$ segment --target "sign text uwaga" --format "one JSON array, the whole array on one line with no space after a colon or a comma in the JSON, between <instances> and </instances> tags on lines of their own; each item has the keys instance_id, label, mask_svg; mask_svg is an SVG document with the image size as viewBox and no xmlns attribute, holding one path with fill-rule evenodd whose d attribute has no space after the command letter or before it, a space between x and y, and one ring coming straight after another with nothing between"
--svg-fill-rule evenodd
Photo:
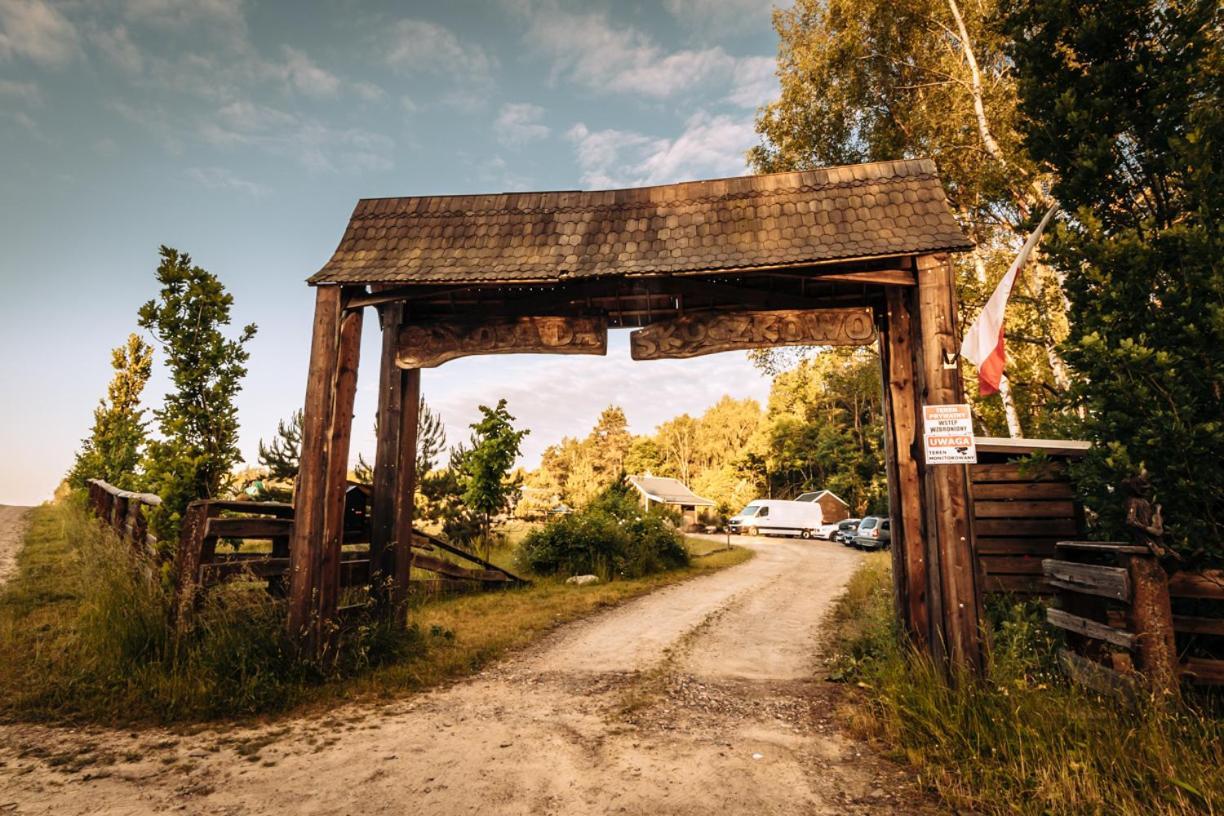
<instances>
[{"instance_id":1,"label":"sign text uwaga","mask_svg":"<svg viewBox=\"0 0 1224 816\"><path fill-rule=\"evenodd\" d=\"M967 404L951 404L947 405L923 405L925 460L927 464L971 464L977 462L970 408Z\"/></svg>"}]
</instances>

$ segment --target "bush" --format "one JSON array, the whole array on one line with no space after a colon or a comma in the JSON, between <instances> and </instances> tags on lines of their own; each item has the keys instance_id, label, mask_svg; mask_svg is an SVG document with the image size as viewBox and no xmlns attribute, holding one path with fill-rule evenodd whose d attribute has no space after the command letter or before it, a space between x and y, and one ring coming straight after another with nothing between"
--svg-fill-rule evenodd
<instances>
[{"instance_id":1,"label":"bush","mask_svg":"<svg viewBox=\"0 0 1224 816\"><path fill-rule=\"evenodd\" d=\"M921 779L955 812L1049 816L1095 813L1139 815L1216 813L1224 806L1224 725L1208 699L1190 697L1186 704L1102 695L1069 683L1055 664L1059 635L1044 622L1040 603L1013 604L999 597L989 604L991 640L989 675L982 681L964 677L951 687L930 659L907 648L899 638L892 608L886 556L870 557L833 610L832 677L856 683L853 723L862 734L880 738L919 770Z\"/></svg>"},{"instance_id":2,"label":"bush","mask_svg":"<svg viewBox=\"0 0 1224 816\"><path fill-rule=\"evenodd\" d=\"M612 486L582 510L556 519L525 537L516 554L516 562L522 568L538 575L561 575L595 574L606 580L621 578L637 578L648 574L688 566L689 556L672 515L660 509L644 510L622 482Z\"/></svg>"},{"instance_id":3,"label":"bush","mask_svg":"<svg viewBox=\"0 0 1224 816\"><path fill-rule=\"evenodd\" d=\"M260 582L235 582L211 589L188 630L179 634L171 624L173 594L156 568L133 557L131 550L98 524L75 497L61 504L37 508L21 561L21 571L0 596L0 712L35 717L73 717L106 721L175 721L271 712L288 708L308 697L310 689L420 650L416 631L403 632L372 616L346 626L339 636L337 657L325 665L302 659L283 633L284 603L269 597Z\"/></svg>"}]
</instances>

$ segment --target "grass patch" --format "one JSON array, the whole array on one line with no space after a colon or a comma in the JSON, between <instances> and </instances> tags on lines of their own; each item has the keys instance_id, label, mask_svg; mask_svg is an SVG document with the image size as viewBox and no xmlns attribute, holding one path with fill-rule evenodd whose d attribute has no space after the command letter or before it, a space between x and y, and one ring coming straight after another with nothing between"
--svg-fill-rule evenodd
<instances>
[{"instance_id":1,"label":"grass patch","mask_svg":"<svg viewBox=\"0 0 1224 816\"><path fill-rule=\"evenodd\" d=\"M1151 700L1125 700L1100 695L1067 682L1054 663L1058 634L1045 624L1038 604L991 603L993 635L989 680L965 683L950 691L930 662L899 645L893 617L888 555L870 555L835 608L831 666L834 677L857 683L863 693L855 695L849 719L857 732L880 740L920 771L923 782L955 809L991 814L1211 814L1224 809L1224 722L1211 699L1198 698L1172 708Z\"/></svg>"},{"instance_id":2,"label":"grass patch","mask_svg":"<svg viewBox=\"0 0 1224 816\"><path fill-rule=\"evenodd\" d=\"M530 587L480 594L418 598L410 612L411 628L401 633L373 620L345 631L341 659L326 668L301 660L282 636L284 609L256 584L232 584L212 590L193 630L178 638L167 625L171 601L159 573L133 564L126 548L100 527L76 501L36 507L17 573L0 593L0 716L8 718L126 723L173 723L277 713L365 697L388 698L472 673L508 651L525 645L558 625L671 583L746 560L752 553L741 548L698 560L692 567L642 578L584 587L567 586L561 579L541 579Z\"/></svg>"}]
</instances>

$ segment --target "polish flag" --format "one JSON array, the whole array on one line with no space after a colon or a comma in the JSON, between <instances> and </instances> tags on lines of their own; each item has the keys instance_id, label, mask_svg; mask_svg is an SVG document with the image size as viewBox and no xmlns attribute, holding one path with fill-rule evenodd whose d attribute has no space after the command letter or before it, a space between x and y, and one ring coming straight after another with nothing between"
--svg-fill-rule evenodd
<instances>
[{"instance_id":1,"label":"polish flag","mask_svg":"<svg viewBox=\"0 0 1224 816\"><path fill-rule=\"evenodd\" d=\"M1026 241L1019 253L987 302L977 319L965 334L961 348L961 355L979 368L979 392L981 396L986 396L997 392L1005 364L1004 331L1005 308L1019 271L1023 268L1056 209L1053 205Z\"/></svg>"}]
</instances>

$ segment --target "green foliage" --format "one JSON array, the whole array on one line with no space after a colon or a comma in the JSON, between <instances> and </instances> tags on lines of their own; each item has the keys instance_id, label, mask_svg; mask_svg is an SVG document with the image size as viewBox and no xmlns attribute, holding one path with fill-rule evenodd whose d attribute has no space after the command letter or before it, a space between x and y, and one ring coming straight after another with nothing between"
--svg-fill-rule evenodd
<instances>
[{"instance_id":1,"label":"green foliage","mask_svg":"<svg viewBox=\"0 0 1224 816\"><path fill-rule=\"evenodd\" d=\"M829 489L846 501L855 515L887 511L887 486L883 454L883 416L880 389L879 359L872 351L865 349L841 349L827 351L775 377L766 418L754 456L744 464L759 469L771 488L771 495L787 496L814 489Z\"/></svg>"},{"instance_id":2,"label":"green foliage","mask_svg":"<svg viewBox=\"0 0 1224 816\"><path fill-rule=\"evenodd\" d=\"M142 393L151 373L153 349L136 334L131 334L125 345L112 349L112 367L115 373L107 389L107 395L94 411L94 423L89 437L82 442L82 446L67 477L72 487L81 488L89 478L98 478L123 489L132 489L136 486L137 468L145 438L146 425L140 403Z\"/></svg>"},{"instance_id":3,"label":"green foliage","mask_svg":"<svg viewBox=\"0 0 1224 816\"><path fill-rule=\"evenodd\" d=\"M506 409L506 399L500 399L495 409L480 405L481 419L471 425L473 432L468 447L460 446L452 450L449 473L441 475L429 486L430 492L440 492L448 499L444 514L444 533L453 540L466 543L477 543L487 555L493 544L492 535L495 517L507 509L511 496L517 492L520 484L510 475L514 463L520 453L522 440L530 431L513 429L514 418Z\"/></svg>"},{"instance_id":4,"label":"green foliage","mask_svg":"<svg viewBox=\"0 0 1224 816\"><path fill-rule=\"evenodd\" d=\"M595 574L604 580L640 578L645 575L687 566L690 559L683 538L676 529L674 519L662 510L645 511L629 486L619 482L610 487L584 509L555 519L525 537L516 555L516 561L521 567L538 575L562 575Z\"/></svg>"},{"instance_id":5,"label":"green foliage","mask_svg":"<svg viewBox=\"0 0 1224 816\"><path fill-rule=\"evenodd\" d=\"M228 584L211 590L188 631L179 633L171 623L172 595L153 566L133 559L132 550L95 521L77 494L64 503L36 508L18 574L0 596L0 690L0 711L10 715L82 718L104 721L170 721L239 716L283 710L307 698L314 688L417 653L419 644L414 629L404 635L373 618L355 622L341 632L336 661L325 666L302 660L283 635L284 605L268 596L261 582Z\"/></svg>"},{"instance_id":6,"label":"green foliage","mask_svg":"<svg viewBox=\"0 0 1224 816\"><path fill-rule=\"evenodd\" d=\"M162 498L163 504L151 514L150 525L162 541L174 540L185 507L191 500L217 496L234 465L241 459L238 448L238 418L234 399L240 390L249 354L245 347L257 332L254 323L244 327L235 339L227 338L222 329L229 325L233 299L216 276L192 264L190 256L163 245L156 277L161 287L158 298L149 301L139 309L139 325L152 333L163 349L174 388L155 412L162 438L148 443L144 459L144 487Z\"/></svg>"},{"instance_id":7,"label":"green foliage","mask_svg":"<svg viewBox=\"0 0 1224 816\"><path fill-rule=\"evenodd\" d=\"M258 463L268 469L270 478L290 480L295 479L299 471L300 450L303 415L300 409L294 411L288 420L278 420L276 434L266 447L262 439L258 443Z\"/></svg>"},{"instance_id":8,"label":"green foliage","mask_svg":"<svg viewBox=\"0 0 1224 816\"><path fill-rule=\"evenodd\" d=\"M542 455L540 467L526 477L525 503L517 509L520 515L529 517L543 514L562 502L579 507L584 506L604 491L625 472L627 459L634 440L628 429L628 422L623 410L618 406L610 405L602 411L589 435L581 441L567 437L546 449Z\"/></svg>"},{"instance_id":9,"label":"green foliage","mask_svg":"<svg viewBox=\"0 0 1224 816\"><path fill-rule=\"evenodd\" d=\"M1047 181L1025 151L1016 124L1016 82L1006 50L1010 40L998 25L1003 5L995 0L956 4L965 24L962 34L948 0L797 0L791 8L778 12L780 99L762 108L756 126L764 141L748 155L757 172L785 171L856 162L922 157L934 158L954 211L977 245L973 253L955 257L962 326L972 321L1013 259L1036 214L1048 207L1040 187ZM1066 372L1054 349L1067 330L1056 274L1039 262L1020 276L1008 309L1008 380L1004 388L1016 408L1012 424L1032 437L1050 432L1051 402L1066 386ZM1002 396L970 397L980 429L1003 436L1008 432ZM768 350L754 356L784 370L812 350ZM981 115L976 111L973 75L966 53L972 53L979 68Z\"/></svg>"},{"instance_id":10,"label":"green foliage","mask_svg":"<svg viewBox=\"0 0 1224 816\"><path fill-rule=\"evenodd\" d=\"M1203 0L1171 3L1131 0L1104 5L1067 3L1060 0L1022 0L1009 17L1028 150L1057 174L1053 191L1068 213L1049 243L1049 258L1063 272L1073 320L1063 355L1081 376L1067 403L1085 415L1083 432L1095 448L1075 474L1110 536L1120 535L1121 505L1115 489L1120 480L1145 464L1163 510L1171 544L1191 562L1219 565L1224 559L1224 279L1220 269L1224 154L1224 58L1220 4Z\"/></svg>"},{"instance_id":11,"label":"green foliage","mask_svg":"<svg viewBox=\"0 0 1224 816\"><path fill-rule=\"evenodd\" d=\"M832 668L835 678L853 682L859 687L852 724L866 736L883 738L917 768L924 783L940 795L949 811L1007 815L1058 816L1092 813L1128 815L1213 813L1224 804L1224 778L1217 772L1224 760L1224 722L1205 710L1163 705L1160 701L1102 696L1068 683L1055 666L1056 633L1044 623L1041 604L1012 604L1001 599L990 607L992 646L988 681L963 678L951 687L930 660L903 647L895 630L887 556L870 557L833 611Z\"/></svg>"}]
</instances>

